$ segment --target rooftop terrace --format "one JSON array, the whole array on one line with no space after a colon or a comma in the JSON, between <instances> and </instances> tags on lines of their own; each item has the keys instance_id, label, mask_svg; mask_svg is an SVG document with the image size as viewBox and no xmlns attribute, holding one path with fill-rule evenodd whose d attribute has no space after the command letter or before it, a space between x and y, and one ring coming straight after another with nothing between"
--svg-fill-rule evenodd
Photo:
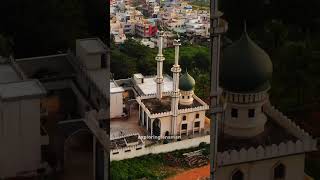
<instances>
[{"instance_id":1,"label":"rooftop terrace","mask_svg":"<svg viewBox=\"0 0 320 180\"><path fill-rule=\"evenodd\" d=\"M292 135L284 128L279 125L271 119L269 118L265 125L265 130L260 134L254 137L250 138L240 138L229 136L230 135L220 133L219 137L219 141L218 150L220 152L231 150L236 150L238 151L243 148L248 149L252 147L256 148L261 145L262 147L269 146L273 144L279 145L282 142L286 142L290 141L290 140L294 142L298 140L298 138Z\"/></svg>"},{"instance_id":2,"label":"rooftop terrace","mask_svg":"<svg viewBox=\"0 0 320 180\"><path fill-rule=\"evenodd\" d=\"M148 109L152 114L158 113L171 111L171 97L169 96L165 96L160 100L159 100L156 98L143 99L141 100ZM193 108L201 106L203 106L202 104L195 99L194 99L192 104L190 105L183 105L179 104L178 107L178 109L182 109Z\"/></svg>"}]
</instances>

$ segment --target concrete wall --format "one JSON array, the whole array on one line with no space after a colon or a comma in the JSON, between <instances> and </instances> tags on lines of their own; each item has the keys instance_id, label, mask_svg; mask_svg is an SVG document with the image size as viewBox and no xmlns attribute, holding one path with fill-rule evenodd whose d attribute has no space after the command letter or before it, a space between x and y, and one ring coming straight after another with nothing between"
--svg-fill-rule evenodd
<instances>
[{"instance_id":1,"label":"concrete wall","mask_svg":"<svg viewBox=\"0 0 320 180\"><path fill-rule=\"evenodd\" d=\"M260 133L264 131L264 126L267 120L267 118L262 111L262 107L266 100L261 101L257 102L246 102L250 100L248 100L248 96L242 96L238 95L240 96L235 96L236 99L237 97L240 102L238 102L228 101L226 109L224 113L225 115L224 125L225 130L224 131L225 133L233 136L244 137L250 137L255 136ZM232 117L231 114L233 108L238 110L238 117ZM255 116L253 117L249 117L248 114L249 109L254 109L255 111Z\"/></svg>"},{"instance_id":2,"label":"concrete wall","mask_svg":"<svg viewBox=\"0 0 320 180\"><path fill-rule=\"evenodd\" d=\"M123 99L122 92L118 92L120 93L114 93L110 94L110 118L119 117L122 115L123 111Z\"/></svg>"},{"instance_id":3,"label":"concrete wall","mask_svg":"<svg viewBox=\"0 0 320 180\"><path fill-rule=\"evenodd\" d=\"M273 180L273 170L275 166L281 163L285 166L286 172L285 171L286 176L284 180L304 180L304 161L305 155L300 153L300 155L296 155L265 160L261 161L257 161L249 163L243 163L243 164L221 167L217 169L217 179L222 180L230 180L233 173L238 170L241 170L244 175L244 179L249 180Z\"/></svg>"},{"instance_id":4,"label":"concrete wall","mask_svg":"<svg viewBox=\"0 0 320 180\"><path fill-rule=\"evenodd\" d=\"M207 135L206 136L196 137L197 138L188 139L171 143L167 144L156 145L145 147L141 149L137 150L136 148L129 148L117 150L111 150L110 155L110 159L111 161L116 160L122 160L141 156L149 154L156 154L169 152L177 150L190 148L193 147L197 147L202 142L210 143L210 137L211 136ZM132 151L128 152L124 152L129 149ZM119 154L112 154L115 152L119 152Z\"/></svg>"},{"instance_id":5,"label":"concrete wall","mask_svg":"<svg viewBox=\"0 0 320 180\"><path fill-rule=\"evenodd\" d=\"M0 153L0 177L8 177L15 176L18 172L35 170L39 168L41 157L41 152L40 145L41 147L40 126L40 99L26 99L28 100L23 100L7 102L0 102L0 140L1 144Z\"/></svg>"},{"instance_id":6,"label":"concrete wall","mask_svg":"<svg viewBox=\"0 0 320 180\"><path fill-rule=\"evenodd\" d=\"M90 54L86 53L85 49L81 47L81 46L77 40L76 49L76 54L84 65L85 65L87 69L93 70L96 69L100 69L101 67L101 54L95 53L97 54Z\"/></svg>"}]
</instances>

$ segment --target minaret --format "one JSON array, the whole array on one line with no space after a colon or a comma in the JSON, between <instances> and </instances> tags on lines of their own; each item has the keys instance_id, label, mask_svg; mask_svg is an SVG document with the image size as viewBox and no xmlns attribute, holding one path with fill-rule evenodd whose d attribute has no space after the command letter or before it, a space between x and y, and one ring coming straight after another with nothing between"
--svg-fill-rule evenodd
<instances>
[{"instance_id":1,"label":"minaret","mask_svg":"<svg viewBox=\"0 0 320 180\"><path fill-rule=\"evenodd\" d=\"M211 141L210 146L210 165L211 163L210 170L210 179L216 180L215 176L217 165L217 158L218 132L218 125L221 115L222 111L222 107L219 102L219 98L222 92L219 89L219 78L220 44L220 38L222 33L226 32L227 28L226 23L224 27L220 25L219 21L222 14L218 9L218 0L211 0L210 5L210 39L211 47L210 45L211 53L211 75L210 73L211 78L210 99L211 97L210 108L211 119L210 128L210 137ZM223 24L225 23L220 23Z\"/></svg>"},{"instance_id":2,"label":"minaret","mask_svg":"<svg viewBox=\"0 0 320 180\"><path fill-rule=\"evenodd\" d=\"M160 39L159 46L159 50L157 55L155 59L156 59L157 63L157 74L156 81L157 85L156 96L158 100L161 100L162 96L163 86L163 77L162 73L163 67L163 62L165 59L162 53L163 47L163 38L164 34L163 31L160 31L159 34Z\"/></svg>"},{"instance_id":3,"label":"minaret","mask_svg":"<svg viewBox=\"0 0 320 180\"><path fill-rule=\"evenodd\" d=\"M171 134L174 135L176 135L176 127L178 112L178 105L180 96L179 85L179 74L181 71L181 69L179 63L179 46L181 45L180 40L179 38L174 40L175 52L175 62L171 70L173 74L173 88L171 104L172 116L172 130Z\"/></svg>"}]
</instances>

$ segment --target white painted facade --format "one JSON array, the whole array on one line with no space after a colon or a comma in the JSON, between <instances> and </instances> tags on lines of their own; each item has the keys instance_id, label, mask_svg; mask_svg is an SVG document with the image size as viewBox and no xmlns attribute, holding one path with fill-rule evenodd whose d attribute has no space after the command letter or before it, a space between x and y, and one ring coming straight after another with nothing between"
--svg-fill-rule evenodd
<instances>
[{"instance_id":1,"label":"white painted facade","mask_svg":"<svg viewBox=\"0 0 320 180\"><path fill-rule=\"evenodd\" d=\"M26 100L21 100L9 102L0 102L0 130L1 128L0 137L1 146L0 151L0 177L11 177L17 175L17 173L24 171L33 171L39 168L41 157L41 153L40 148L41 144L40 129L40 99L30 99Z\"/></svg>"},{"instance_id":2,"label":"white painted facade","mask_svg":"<svg viewBox=\"0 0 320 180\"><path fill-rule=\"evenodd\" d=\"M224 132L227 134L238 137L252 137L261 133L264 131L264 126L267 121L267 117L262 110L262 106L268 101L268 96L267 92L244 94L226 92L226 108L224 112L225 117L224 126ZM251 116L249 115L250 113L251 110Z\"/></svg>"},{"instance_id":3,"label":"white painted facade","mask_svg":"<svg viewBox=\"0 0 320 180\"><path fill-rule=\"evenodd\" d=\"M155 145L141 148L141 149L134 147L128 147L127 149L123 149L111 150L110 153L110 161L115 161L127 159L141 156L149 154L156 154L169 152L177 150L190 148L193 147L198 147L201 142L210 143L210 135L205 135L207 136L203 136L190 139L187 139L166 144ZM109 156L109 153L104 156ZM117 153L117 154L114 153L118 152ZM126 150L131 150L129 151Z\"/></svg>"},{"instance_id":4,"label":"white painted facade","mask_svg":"<svg viewBox=\"0 0 320 180\"><path fill-rule=\"evenodd\" d=\"M281 157L259 161L250 162L227 166L225 166L222 168L218 168L216 174L216 178L219 180L232 180L232 176L238 169L242 172L244 176L243 180L277 180L279 179L274 179L274 168L281 163L285 166L285 178L278 180L304 180L304 163L305 155L303 154Z\"/></svg>"},{"instance_id":5,"label":"white painted facade","mask_svg":"<svg viewBox=\"0 0 320 180\"><path fill-rule=\"evenodd\" d=\"M45 91L38 81L28 80L26 81L21 81L4 84L0 84L0 140L1 144L0 153L0 178L7 177L13 177L23 172L34 172L40 167L41 159L41 147L42 141L46 139L40 135L40 99L43 94L44 96ZM48 143L45 140L44 143Z\"/></svg>"},{"instance_id":6,"label":"white painted facade","mask_svg":"<svg viewBox=\"0 0 320 180\"><path fill-rule=\"evenodd\" d=\"M93 39L78 39L76 43L76 55L82 62L88 70L93 70L100 69L102 65L102 55L104 55L106 50L106 49L105 45L100 41L102 40L95 38L91 38Z\"/></svg>"},{"instance_id":7,"label":"white painted facade","mask_svg":"<svg viewBox=\"0 0 320 180\"><path fill-rule=\"evenodd\" d=\"M123 114L123 110L124 106L123 101L123 95L124 89L122 87L116 86L118 85L114 82L110 82L110 118L112 118L121 117Z\"/></svg>"}]
</instances>

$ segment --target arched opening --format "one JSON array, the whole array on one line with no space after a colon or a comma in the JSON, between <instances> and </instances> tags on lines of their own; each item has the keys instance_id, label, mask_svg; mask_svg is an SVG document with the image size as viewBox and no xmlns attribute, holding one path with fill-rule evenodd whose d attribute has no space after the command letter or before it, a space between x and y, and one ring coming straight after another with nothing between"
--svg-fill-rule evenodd
<instances>
[{"instance_id":1,"label":"arched opening","mask_svg":"<svg viewBox=\"0 0 320 180\"><path fill-rule=\"evenodd\" d=\"M169 131L166 131L165 134L165 136L169 136Z\"/></svg>"},{"instance_id":2,"label":"arched opening","mask_svg":"<svg viewBox=\"0 0 320 180\"><path fill-rule=\"evenodd\" d=\"M231 180L244 180L244 173L243 175L242 171L238 170L234 172L231 178Z\"/></svg>"},{"instance_id":3,"label":"arched opening","mask_svg":"<svg viewBox=\"0 0 320 180\"><path fill-rule=\"evenodd\" d=\"M160 119L156 118L153 122L152 129L153 127L153 135L156 136L160 136L160 127L161 129Z\"/></svg>"},{"instance_id":4,"label":"arched opening","mask_svg":"<svg viewBox=\"0 0 320 180\"><path fill-rule=\"evenodd\" d=\"M285 166L281 163L279 164L276 166L275 166L273 174L274 180L284 180L285 178Z\"/></svg>"},{"instance_id":5,"label":"arched opening","mask_svg":"<svg viewBox=\"0 0 320 180\"><path fill-rule=\"evenodd\" d=\"M66 179L76 179L81 180L92 179L93 177L93 140L92 133L87 129L80 129L75 132L66 138L64 142L64 165L63 163L64 169L63 178Z\"/></svg>"}]
</instances>

